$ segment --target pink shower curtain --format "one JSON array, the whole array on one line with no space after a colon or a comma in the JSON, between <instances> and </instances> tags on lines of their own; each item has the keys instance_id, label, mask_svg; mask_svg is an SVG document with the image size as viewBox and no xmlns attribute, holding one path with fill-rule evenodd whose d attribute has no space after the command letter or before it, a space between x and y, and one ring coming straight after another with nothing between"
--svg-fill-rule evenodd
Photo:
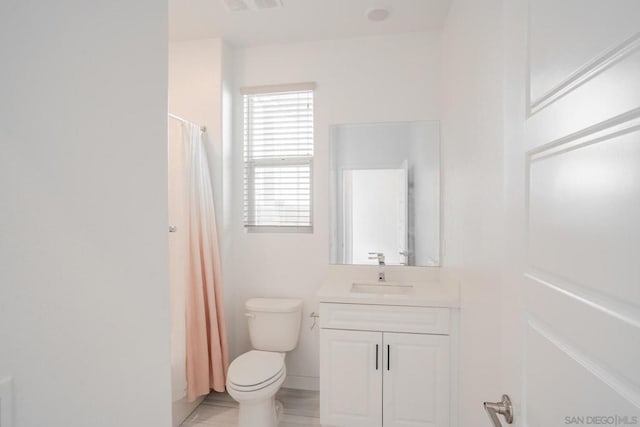
<instances>
[{"instance_id":1,"label":"pink shower curtain","mask_svg":"<svg viewBox=\"0 0 640 427\"><path fill-rule=\"evenodd\" d=\"M186 360L187 398L190 402L202 395L209 393L211 389L224 392L228 362L228 350L224 319L220 257L209 166L200 128L191 124L184 124L182 133L184 146L187 151L187 177L189 252L189 272L186 287Z\"/></svg>"}]
</instances>

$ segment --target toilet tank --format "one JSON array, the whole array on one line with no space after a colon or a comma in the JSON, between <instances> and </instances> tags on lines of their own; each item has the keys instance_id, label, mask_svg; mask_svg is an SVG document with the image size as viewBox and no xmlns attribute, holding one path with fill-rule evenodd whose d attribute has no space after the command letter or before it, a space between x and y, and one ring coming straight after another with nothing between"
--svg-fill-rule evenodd
<instances>
[{"instance_id":1,"label":"toilet tank","mask_svg":"<svg viewBox=\"0 0 640 427\"><path fill-rule=\"evenodd\" d=\"M271 298L253 298L246 301L245 306L251 342L254 349L266 351L285 352L293 350L297 344L300 330L303 304L301 300L297 299Z\"/></svg>"}]
</instances>

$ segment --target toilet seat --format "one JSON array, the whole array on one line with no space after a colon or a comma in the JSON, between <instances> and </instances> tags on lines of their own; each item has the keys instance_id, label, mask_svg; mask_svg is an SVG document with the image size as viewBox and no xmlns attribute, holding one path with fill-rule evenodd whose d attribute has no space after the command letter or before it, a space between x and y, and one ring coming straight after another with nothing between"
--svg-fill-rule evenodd
<instances>
[{"instance_id":1,"label":"toilet seat","mask_svg":"<svg viewBox=\"0 0 640 427\"><path fill-rule=\"evenodd\" d=\"M248 392L257 391L267 387L276 382L285 375L285 367L283 354L279 353L253 350L243 354L234 360L229 367L227 379L228 387L241 392Z\"/></svg>"}]
</instances>

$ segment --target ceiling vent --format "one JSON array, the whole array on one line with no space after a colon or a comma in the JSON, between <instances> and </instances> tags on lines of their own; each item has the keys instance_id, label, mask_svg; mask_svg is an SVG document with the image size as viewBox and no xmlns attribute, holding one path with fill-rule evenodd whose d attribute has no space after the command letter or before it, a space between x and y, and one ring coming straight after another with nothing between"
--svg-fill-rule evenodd
<instances>
[{"instance_id":1,"label":"ceiling vent","mask_svg":"<svg viewBox=\"0 0 640 427\"><path fill-rule=\"evenodd\" d=\"M254 11L259 10L283 8L282 0L223 0L224 4L230 11L235 12L254 10Z\"/></svg>"}]
</instances>

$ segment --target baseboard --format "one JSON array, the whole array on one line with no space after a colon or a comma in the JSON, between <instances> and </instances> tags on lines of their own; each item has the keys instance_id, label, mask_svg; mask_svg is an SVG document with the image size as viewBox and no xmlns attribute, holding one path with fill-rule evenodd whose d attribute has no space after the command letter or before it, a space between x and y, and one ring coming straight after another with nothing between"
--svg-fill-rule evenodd
<instances>
[{"instance_id":1,"label":"baseboard","mask_svg":"<svg viewBox=\"0 0 640 427\"><path fill-rule=\"evenodd\" d=\"M202 396L192 402L188 402L185 398L173 402L172 407L172 427L179 427L184 421L196 408L207 396Z\"/></svg>"},{"instance_id":2,"label":"baseboard","mask_svg":"<svg viewBox=\"0 0 640 427\"><path fill-rule=\"evenodd\" d=\"M296 389L314 391L319 391L319 377L297 376L287 375L284 382L282 387Z\"/></svg>"}]
</instances>

